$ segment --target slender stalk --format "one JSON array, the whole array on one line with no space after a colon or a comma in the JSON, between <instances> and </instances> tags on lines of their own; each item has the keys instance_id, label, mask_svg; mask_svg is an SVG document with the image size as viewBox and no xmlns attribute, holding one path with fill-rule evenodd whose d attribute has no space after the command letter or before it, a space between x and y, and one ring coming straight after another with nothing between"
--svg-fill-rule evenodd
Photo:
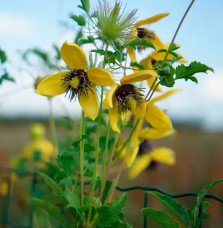
<instances>
[{"instance_id":1,"label":"slender stalk","mask_svg":"<svg viewBox=\"0 0 223 228\"><path fill-rule=\"evenodd\" d=\"M153 83L150 89L145 97L145 101L147 99L151 92L152 90L153 92L153 86L154 88L156 81L157 83L158 78L156 78Z\"/></svg>"},{"instance_id":2,"label":"slender stalk","mask_svg":"<svg viewBox=\"0 0 223 228\"><path fill-rule=\"evenodd\" d=\"M156 85L148 99L145 101L149 101L152 97L158 86L159 86L160 82L158 82L157 85Z\"/></svg>"},{"instance_id":3,"label":"slender stalk","mask_svg":"<svg viewBox=\"0 0 223 228\"><path fill-rule=\"evenodd\" d=\"M107 159L108 146L110 131L110 127L108 122L108 124L106 138L105 150L104 154L103 163L103 167L102 178L101 180L102 184L99 197L101 199L104 187L105 187L105 183L106 179L105 177L106 175Z\"/></svg>"},{"instance_id":4,"label":"slender stalk","mask_svg":"<svg viewBox=\"0 0 223 228\"><path fill-rule=\"evenodd\" d=\"M53 98L48 98L49 102L50 116L50 127L52 140L54 147L55 154L59 153L58 152L58 143L57 139L56 130L55 119L53 114L52 99Z\"/></svg>"},{"instance_id":5,"label":"slender stalk","mask_svg":"<svg viewBox=\"0 0 223 228\"><path fill-rule=\"evenodd\" d=\"M80 182L81 188L81 206L85 205L84 204L84 140L82 139L80 143L80 168L81 184ZM84 134L85 123L84 116L84 112L82 111L80 127L80 137L81 139Z\"/></svg>"},{"instance_id":6,"label":"slender stalk","mask_svg":"<svg viewBox=\"0 0 223 228\"><path fill-rule=\"evenodd\" d=\"M97 139L96 146L95 163L93 175L93 183L91 193L91 200L90 202L91 206L89 210L88 217L88 225L90 222L91 215L94 199L95 187L96 183L97 173L98 165L99 151L99 147L101 131L101 125L102 113L102 109L103 95L104 87L101 87L101 98L100 105L99 116L97 132Z\"/></svg>"}]
</instances>

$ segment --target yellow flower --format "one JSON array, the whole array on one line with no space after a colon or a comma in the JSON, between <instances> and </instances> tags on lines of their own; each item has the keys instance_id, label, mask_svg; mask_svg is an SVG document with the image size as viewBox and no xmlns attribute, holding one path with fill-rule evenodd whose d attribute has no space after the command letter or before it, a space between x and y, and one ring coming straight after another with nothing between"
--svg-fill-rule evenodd
<instances>
[{"instance_id":1,"label":"yellow flower","mask_svg":"<svg viewBox=\"0 0 223 228\"><path fill-rule=\"evenodd\" d=\"M130 111L134 115L138 118L143 118L145 113L145 100L140 92L140 89L130 84L136 82L148 79L148 78L157 76L157 72L150 70L143 70L124 77L120 80L120 85L116 83L113 86L107 93L103 102L104 106L108 107L109 109L109 117L110 125L113 131L120 133L120 130L118 125L119 115L120 114L125 114Z\"/></svg>"},{"instance_id":2,"label":"yellow flower","mask_svg":"<svg viewBox=\"0 0 223 228\"><path fill-rule=\"evenodd\" d=\"M36 160L34 159L45 161L50 161L50 160L54 154L54 148L51 142L44 138L45 136L45 129L44 125L40 124L33 124L31 127L31 142L27 145L24 148L22 156L25 158L30 159L30 158Z\"/></svg>"},{"instance_id":3,"label":"yellow flower","mask_svg":"<svg viewBox=\"0 0 223 228\"><path fill-rule=\"evenodd\" d=\"M69 99L71 100L77 97L82 108L85 114L90 118L94 120L96 118L98 111L98 103L96 91L92 84L93 83L102 86L106 86L113 85L115 81L112 73L104 69L94 67L86 70L87 66L87 59L82 49L77 45L73 43L69 43L65 41L61 48L61 56L65 62L71 70L69 71L64 71L50 76L42 80L37 88L36 92L42 95L47 96L55 96L64 93L69 94Z\"/></svg>"},{"instance_id":4,"label":"yellow flower","mask_svg":"<svg viewBox=\"0 0 223 228\"><path fill-rule=\"evenodd\" d=\"M145 128L140 131L138 137L141 139L156 139L164 137L174 133L175 132L173 128L172 129L172 124L168 116L160 109L156 106L153 104L156 102L164 99L177 92L182 91L179 89L174 89L152 99L146 103L146 110L144 118L148 122L151 127Z\"/></svg>"},{"instance_id":5,"label":"yellow flower","mask_svg":"<svg viewBox=\"0 0 223 228\"><path fill-rule=\"evenodd\" d=\"M132 30L132 33L133 37L136 37L145 39L151 42L152 42L156 49L156 50L164 48L164 47L159 37L153 32L148 29L143 28L140 26L149 25L169 15L169 13L160 13L162 14L158 14L144 20L141 20L137 22ZM136 58L135 51L132 47L128 47L127 50L128 53L132 62L137 62Z\"/></svg>"},{"instance_id":6,"label":"yellow flower","mask_svg":"<svg viewBox=\"0 0 223 228\"><path fill-rule=\"evenodd\" d=\"M146 69L153 69L154 64L159 60L163 60L165 56L166 53L162 52L158 53L157 51L158 51L157 49L156 51L152 52L149 56L141 60L139 64L144 65ZM181 57L182 58L177 61L180 62L186 63L187 61L181 54L177 53L179 57ZM153 84L155 79L152 78L147 80L149 87L151 88ZM168 43L169 44L164 44L162 48L168 50L170 44ZM173 55L169 54L168 53L167 60L171 60L173 59ZM161 91L161 87L159 85L156 90L157 91ZM154 87L155 89L155 87L157 83L155 83Z\"/></svg>"},{"instance_id":7,"label":"yellow flower","mask_svg":"<svg viewBox=\"0 0 223 228\"><path fill-rule=\"evenodd\" d=\"M137 176L144 170L151 165L152 162L157 162L169 165L174 165L176 162L175 155L174 151L169 148L164 147L160 147L153 150L137 157L129 170L129 176L130 178L134 178Z\"/></svg>"}]
</instances>

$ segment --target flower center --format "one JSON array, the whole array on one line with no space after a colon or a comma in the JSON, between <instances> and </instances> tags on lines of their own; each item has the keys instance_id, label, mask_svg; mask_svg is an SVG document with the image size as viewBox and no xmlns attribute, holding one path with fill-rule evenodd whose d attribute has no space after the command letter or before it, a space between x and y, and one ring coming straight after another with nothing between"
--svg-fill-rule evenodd
<instances>
[{"instance_id":1,"label":"flower center","mask_svg":"<svg viewBox=\"0 0 223 228\"><path fill-rule=\"evenodd\" d=\"M131 111L135 109L141 104L143 100L143 96L140 92L140 89L130 84L125 84L123 85L122 85L116 90L115 95L118 102L118 110L120 113L124 113L128 111Z\"/></svg>"},{"instance_id":2,"label":"flower center","mask_svg":"<svg viewBox=\"0 0 223 228\"><path fill-rule=\"evenodd\" d=\"M150 40L154 40L155 38L155 34L153 32L149 32L149 31L143 28L137 28L137 37L141 39L146 38Z\"/></svg>"},{"instance_id":3,"label":"flower center","mask_svg":"<svg viewBox=\"0 0 223 228\"><path fill-rule=\"evenodd\" d=\"M87 75L87 73L85 70L81 69L73 69L75 70L71 70L68 74L66 74L62 80L63 81L62 86L65 87L66 91L66 94L69 94L69 98L70 100L74 99L78 95L82 96L83 95L87 97L88 97L88 90L92 91L91 89L91 85Z\"/></svg>"}]
</instances>

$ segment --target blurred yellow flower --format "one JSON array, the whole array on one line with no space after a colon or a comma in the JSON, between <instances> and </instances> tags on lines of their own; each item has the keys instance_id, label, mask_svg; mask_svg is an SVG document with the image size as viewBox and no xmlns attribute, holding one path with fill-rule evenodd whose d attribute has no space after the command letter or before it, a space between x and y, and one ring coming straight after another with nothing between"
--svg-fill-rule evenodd
<instances>
[{"instance_id":1,"label":"blurred yellow flower","mask_svg":"<svg viewBox=\"0 0 223 228\"><path fill-rule=\"evenodd\" d=\"M132 36L135 37L148 40L148 41L152 42L156 49L156 50L164 48L164 47L160 39L155 33L148 29L143 28L140 26L148 25L152 24L169 15L169 13L160 13L162 14L158 14L144 20L141 20L136 23L132 29ZM136 58L135 51L132 47L128 47L127 50L128 53L132 62L137 62Z\"/></svg>"},{"instance_id":2,"label":"blurred yellow flower","mask_svg":"<svg viewBox=\"0 0 223 228\"><path fill-rule=\"evenodd\" d=\"M125 114L130 111L134 115L138 118L143 118L145 113L145 100L139 89L131 84L130 83L138 82L139 81L146 80L149 78L158 76L156 72L151 70L143 70L124 77L120 80L120 85L116 83L107 93L103 102L104 106L108 107L109 109L109 117L110 125L113 131L120 133L120 130L118 125L119 115L120 114Z\"/></svg>"},{"instance_id":3,"label":"blurred yellow flower","mask_svg":"<svg viewBox=\"0 0 223 228\"><path fill-rule=\"evenodd\" d=\"M109 86L114 84L114 78L111 72L107 70L95 67L86 70L87 66L87 59L82 49L77 45L73 43L69 43L65 41L61 48L61 56L65 62L71 70L69 71L64 71L50 76L42 80L39 84L36 91L38 93L45 96L55 96L64 93L69 94L69 99L71 100L77 97L82 108L85 114L90 118L94 120L98 113L98 103L96 91L92 83L102 86Z\"/></svg>"}]
</instances>

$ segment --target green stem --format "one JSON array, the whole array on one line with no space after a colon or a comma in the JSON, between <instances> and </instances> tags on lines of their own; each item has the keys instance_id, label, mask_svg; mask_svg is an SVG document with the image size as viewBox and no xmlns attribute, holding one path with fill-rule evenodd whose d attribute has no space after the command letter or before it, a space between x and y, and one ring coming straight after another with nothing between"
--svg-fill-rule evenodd
<instances>
[{"instance_id":1,"label":"green stem","mask_svg":"<svg viewBox=\"0 0 223 228\"><path fill-rule=\"evenodd\" d=\"M85 205L84 204L84 140L82 139L80 143L80 168L81 184L80 182L81 186L81 206ZM84 112L82 111L80 127L80 137L81 139L84 134L85 123L84 116Z\"/></svg>"},{"instance_id":2,"label":"green stem","mask_svg":"<svg viewBox=\"0 0 223 228\"><path fill-rule=\"evenodd\" d=\"M58 145L56 131L55 119L53 114L52 99L53 98L48 98L49 102L50 114L50 125L51 133L52 141L54 146L55 154L59 153L58 152Z\"/></svg>"},{"instance_id":3,"label":"green stem","mask_svg":"<svg viewBox=\"0 0 223 228\"><path fill-rule=\"evenodd\" d=\"M99 195L100 199L102 196L103 190L105 186L105 182L106 170L107 164L106 166L107 160L108 144L109 140L110 130L109 122L108 124L106 138L105 150L104 155L103 162L103 166L102 181L101 179L102 184L100 192L100 197Z\"/></svg>"},{"instance_id":4,"label":"green stem","mask_svg":"<svg viewBox=\"0 0 223 228\"><path fill-rule=\"evenodd\" d=\"M150 89L145 98L145 101L147 99L151 92L152 90L153 92L153 88L158 79L159 78L156 78L153 83Z\"/></svg>"},{"instance_id":5,"label":"green stem","mask_svg":"<svg viewBox=\"0 0 223 228\"><path fill-rule=\"evenodd\" d=\"M157 84L158 85L156 85L148 99L145 101L147 102L151 99L153 95L160 83L159 81Z\"/></svg>"},{"instance_id":6,"label":"green stem","mask_svg":"<svg viewBox=\"0 0 223 228\"><path fill-rule=\"evenodd\" d=\"M104 87L101 87L101 96L100 107L99 116L97 132L97 139L96 146L95 163L93 175L93 182L91 194L91 200L90 202L91 206L89 210L88 219L88 225L90 222L91 215L94 199L95 189L97 174L98 161L99 153L99 146L100 142L101 128L102 111L103 94Z\"/></svg>"}]
</instances>

